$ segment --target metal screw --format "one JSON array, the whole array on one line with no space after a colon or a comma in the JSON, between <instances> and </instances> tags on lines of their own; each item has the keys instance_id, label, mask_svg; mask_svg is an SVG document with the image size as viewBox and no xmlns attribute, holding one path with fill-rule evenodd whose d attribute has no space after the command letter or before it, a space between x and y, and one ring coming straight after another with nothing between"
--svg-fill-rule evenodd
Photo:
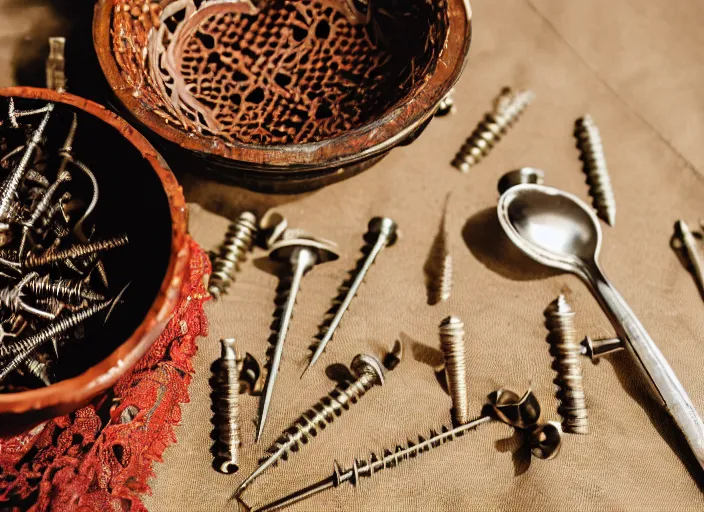
<instances>
[{"instance_id":1,"label":"metal screw","mask_svg":"<svg viewBox=\"0 0 704 512\"><path fill-rule=\"evenodd\" d=\"M440 323L439 331L441 346L445 361L445 371L448 387L453 403L453 417L456 425L463 425L469 421L469 416L467 395L466 376L464 332L464 324L458 317L449 316Z\"/></svg>"},{"instance_id":2,"label":"metal screw","mask_svg":"<svg viewBox=\"0 0 704 512\"><path fill-rule=\"evenodd\" d=\"M285 303L280 325L276 336L276 340L270 368L266 381L264 394L260 402L256 439L257 443L261 437L266 421L276 379L279 370L284 344L303 276L317 264L337 259L338 255L333 244L308 238L298 238L300 239L282 240L274 245L270 253L270 258L279 261L287 261L291 267L292 279Z\"/></svg>"},{"instance_id":3,"label":"metal screw","mask_svg":"<svg viewBox=\"0 0 704 512\"><path fill-rule=\"evenodd\" d=\"M30 356L23 364L24 369L33 376L39 380L45 385L48 386L52 384L51 372L47 363L39 361L36 357L32 357Z\"/></svg>"},{"instance_id":4,"label":"metal screw","mask_svg":"<svg viewBox=\"0 0 704 512\"><path fill-rule=\"evenodd\" d=\"M247 253L251 250L257 234L257 218L252 212L243 212L234 223L230 225L223 244L218 255L213 262L213 271L209 283L209 293L217 300L225 293L232 282L241 263L245 260Z\"/></svg>"},{"instance_id":5,"label":"metal screw","mask_svg":"<svg viewBox=\"0 0 704 512\"><path fill-rule=\"evenodd\" d=\"M276 443L268 450L269 454L265 461L249 476L242 483L235 492L234 496L239 496L257 478L280 460L286 460L291 453L298 452L302 444L307 444L317 437L319 433L360 399L368 390L377 385L384 385L384 370L380 360L370 355L358 354L352 362L351 368L357 379L344 389L338 387L299 417L291 428L287 429Z\"/></svg>"},{"instance_id":6,"label":"metal screw","mask_svg":"<svg viewBox=\"0 0 704 512\"><path fill-rule=\"evenodd\" d=\"M226 474L233 474L239 470L239 457L238 453L240 444L239 429L239 375L237 367L237 351L234 339L222 339L221 344L221 354L216 375L215 422L218 433L218 441L216 449L216 466L219 471Z\"/></svg>"},{"instance_id":7,"label":"metal screw","mask_svg":"<svg viewBox=\"0 0 704 512\"><path fill-rule=\"evenodd\" d=\"M28 168L35 151L39 145L46 130L52 112L54 108L54 104L48 104L45 108L47 109L41 122L38 127L33 133L28 143L21 159L19 163L5 181L0 188L0 222L5 223L0 228L4 230L10 229L8 223L11 221L10 214L18 188Z\"/></svg>"},{"instance_id":8,"label":"metal screw","mask_svg":"<svg viewBox=\"0 0 704 512\"><path fill-rule=\"evenodd\" d=\"M62 261L68 259L77 258L96 253L111 250L125 246L129 243L128 235L124 234L107 239L86 244L77 244L67 249L53 252L49 254L41 255L35 255L31 254L26 257L23 264L25 268L35 268L48 265L58 261Z\"/></svg>"},{"instance_id":9,"label":"metal screw","mask_svg":"<svg viewBox=\"0 0 704 512\"><path fill-rule=\"evenodd\" d=\"M65 47L66 39L62 37L52 37L48 39L50 51L49 56L46 62L46 76L47 88L61 93L67 91L67 82L65 74Z\"/></svg>"},{"instance_id":10,"label":"metal screw","mask_svg":"<svg viewBox=\"0 0 704 512\"><path fill-rule=\"evenodd\" d=\"M588 419L583 386L583 379L580 358L581 349L576 337L574 326L574 312L562 294L546 310L547 324L550 331L550 340L552 344L557 366L558 378L561 384L560 394L561 404L560 411L564 418L563 427L566 432L581 434L588 434Z\"/></svg>"},{"instance_id":11,"label":"metal screw","mask_svg":"<svg viewBox=\"0 0 704 512\"><path fill-rule=\"evenodd\" d=\"M33 295L38 298L54 298L62 300L72 304L79 304L85 300L92 302L101 301L105 300L105 296L86 288L84 281L73 281L65 279L52 280L48 275L34 279L27 284L26 289Z\"/></svg>"},{"instance_id":12,"label":"metal screw","mask_svg":"<svg viewBox=\"0 0 704 512\"><path fill-rule=\"evenodd\" d=\"M504 88L496 100L493 110L486 114L484 118L466 140L452 161L452 165L462 172L468 172L471 167L476 164L490 152L493 147L503 136L507 131L520 117L528 105L534 98L534 94L530 91L513 92L510 88Z\"/></svg>"},{"instance_id":13,"label":"metal screw","mask_svg":"<svg viewBox=\"0 0 704 512\"><path fill-rule=\"evenodd\" d=\"M397 224L389 217L375 217L369 222L368 229L365 239L370 250L361 267L356 273L349 288L343 288L343 296L335 314L326 327L326 331L318 345L308 365L303 374L311 368L323 353L328 343L332 338L344 315L371 267L378 255L384 247L393 245L397 239Z\"/></svg>"},{"instance_id":14,"label":"metal screw","mask_svg":"<svg viewBox=\"0 0 704 512\"><path fill-rule=\"evenodd\" d=\"M595 363L602 357L612 353L624 350L626 345L618 338L614 338L593 340L588 336L581 342L581 354L589 357Z\"/></svg>"},{"instance_id":15,"label":"metal screw","mask_svg":"<svg viewBox=\"0 0 704 512\"><path fill-rule=\"evenodd\" d=\"M511 171L503 175L498 182L498 188L499 194L503 195L505 191L514 186L522 184L536 184L540 185L544 184L544 172L540 169L529 167L524 167L517 170Z\"/></svg>"},{"instance_id":16,"label":"metal screw","mask_svg":"<svg viewBox=\"0 0 704 512\"><path fill-rule=\"evenodd\" d=\"M580 149L584 172L586 173L589 186L589 192L598 215L601 218L611 226L615 226L616 208L616 203L603 149L600 133L589 114L577 120L575 127L575 136L577 140L577 147Z\"/></svg>"},{"instance_id":17,"label":"metal screw","mask_svg":"<svg viewBox=\"0 0 704 512\"><path fill-rule=\"evenodd\" d=\"M450 90L440 102L436 111L435 114L436 117L443 117L456 112L454 97L454 88Z\"/></svg>"}]
</instances>

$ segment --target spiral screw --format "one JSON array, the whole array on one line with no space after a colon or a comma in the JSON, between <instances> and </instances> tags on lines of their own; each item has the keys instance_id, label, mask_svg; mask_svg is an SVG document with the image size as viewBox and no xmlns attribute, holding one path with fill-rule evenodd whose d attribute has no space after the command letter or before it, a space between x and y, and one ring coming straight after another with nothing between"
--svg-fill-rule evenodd
<instances>
[{"instance_id":1,"label":"spiral screw","mask_svg":"<svg viewBox=\"0 0 704 512\"><path fill-rule=\"evenodd\" d=\"M123 234L115 237L87 244L77 244L67 249L52 252L48 254L40 255L29 254L24 261L24 267L28 269L42 267L57 262L111 250L125 246L129 243L128 236Z\"/></svg>"},{"instance_id":2,"label":"spiral screw","mask_svg":"<svg viewBox=\"0 0 704 512\"><path fill-rule=\"evenodd\" d=\"M257 234L257 218L252 212L243 212L229 228L222 246L218 255L213 262L213 271L211 275L208 288L211 295L217 300L225 293L235 278L235 274L246 257L251 250Z\"/></svg>"},{"instance_id":3,"label":"spiral screw","mask_svg":"<svg viewBox=\"0 0 704 512\"><path fill-rule=\"evenodd\" d=\"M466 379L464 328L463 322L457 316L449 316L440 323L439 332L441 347L445 361L445 371L448 387L453 403L453 417L456 425L466 424L469 420Z\"/></svg>"},{"instance_id":4,"label":"spiral screw","mask_svg":"<svg viewBox=\"0 0 704 512\"><path fill-rule=\"evenodd\" d=\"M317 437L319 433L354 404L373 387L384 383L384 370L382 364L376 357L360 354L355 357L351 364L351 368L357 379L344 389L338 387L299 417L291 428L284 432L277 442L268 450L269 454L265 461L249 476L242 483L233 495L238 496L257 478L280 460L286 460L290 454L298 452L302 444L307 444Z\"/></svg>"},{"instance_id":5,"label":"spiral screw","mask_svg":"<svg viewBox=\"0 0 704 512\"><path fill-rule=\"evenodd\" d=\"M516 92L508 88L504 88L495 102L493 110L487 114L464 143L451 163L454 167L463 172L468 172L471 167L475 165L485 157L513 124L519 119L525 109L534 98L534 94L529 90Z\"/></svg>"},{"instance_id":6,"label":"spiral screw","mask_svg":"<svg viewBox=\"0 0 704 512\"><path fill-rule=\"evenodd\" d=\"M559 397L561 401L560 411L563 416L563 428L565 432L580 434L588 434L588 418L586 406L580 357L581 347L576 337L574 326L574 318L575 314L563 295L560 295L546 310L547 326L550 332L549 338L553 347L553 351L556 361L560 390Z\"/></svg>"},{"instance_id":7,"label":"spiral screw","mask_svg":"<svg viewBox=\"0 0 704 512\"><path fill-rule=\"evenodd\" d=\"M589 187L589 192L598 215L601 218L611 226L615 226L616 210L616 204L613 190L607 166L600 133L591 116L586 115L582 118L577 120L575 124L575 136L583 164L583 169L586 174Z\"/></svg>"},{"instance_id":8,"label":"spiral screw","mask_svg":"<svg viewBox=\"0 0 704 512\"><path fill-rule=\"evenodd\" d=\"M316 348L307 367L302 374L304 374L313 366L323 353L327 345L331 340L344 315L358 291L372 265L383 248L393 245L397 239L397 224L389 217L375 217L368 223L368 229L365 239L369 248L368 254L362 263L361 267L355 274L349 287L343 285L339 304L333 318L325 326L325 333Z\"/></svg>"},{"instance_id":9,"label":"spiral screw","mask_svg":"<svg viewBox=\"0 0 704 512\"><path fill-rule=\"evenodd\" d=\"M219 360L216 374L215 423L218 435L215 465L219 472L226 474L233 474L239 470L239 447L241 443L239 433L239 373L237 367L237 351L234 339L221 339L221 356Z\"/></svg>"},{"instance_id":10,"label":"spiral screw","mask_svg":"<svg viewBox=\"0 0 704 512\"><path fill-rule=\"evenodd\" d=\"M28 283L25 289L35 297L41 299L57 298L71 304L77 305L86 300L90 302L104 301L106 296L88 289L83 281L74 281L63 279L51 280L48 275L33 280Z\"/></svg>"}]
</instances>

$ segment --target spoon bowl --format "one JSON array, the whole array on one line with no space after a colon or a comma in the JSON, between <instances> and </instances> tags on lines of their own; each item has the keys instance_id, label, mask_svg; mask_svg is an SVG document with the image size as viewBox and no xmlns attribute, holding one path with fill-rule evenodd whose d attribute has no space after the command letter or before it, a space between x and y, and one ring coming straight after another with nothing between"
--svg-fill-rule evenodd
<instances>
[{"instance_id":1,"label":"spoon bowl","mask_svg":"<svg viewBox=\"0 0 704 512\"><path fill-rule=\"evenodd\" d=\"M574 196L550 187L539 185L526 184L515 186L507 190L501 197L498 208L499 221L513 243L529 256L541 264L574 273L582 273L584 265L595 264L600 251L602 236L598 220L595 215L584 203Z\"/></svg>"}]
</instances>

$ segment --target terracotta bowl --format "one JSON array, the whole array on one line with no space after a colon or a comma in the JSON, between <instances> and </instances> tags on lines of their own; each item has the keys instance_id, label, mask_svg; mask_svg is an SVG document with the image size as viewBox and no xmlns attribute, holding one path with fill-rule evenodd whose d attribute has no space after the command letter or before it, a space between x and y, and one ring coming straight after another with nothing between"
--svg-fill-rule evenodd
<instances>
[{"instance_id":1,"label":"terracotta bowl","mask_svg":"<svg viewBox=\"0 0 704 512\"><path fill-rule=\"evenodd\" d=\"M99 325L93 331L87 330L87 339L72 351L70 343L61 354L62 367L68 368L57 383L41 389L0 394L0 435L10 435L24 431L45 420L72 412L108 389L144 355L163 330L176 306L188 266L187 210L181 188L166 164L146 139L118 116L95 103L69 94L61 94L50 90L16 87L0 90L0 109L7 109L7 97L14 97L18 109L22 109L50 102L57 104L52 119L56 118L56 130L65 128L60 121L75 112L78 116L78 130L73 152L95 172L100 189L100 199L95 213L97 229L102 233L127 232L130 238L130 250L104 261L109 278L118 282L132 281L123 303L117 307L106 326ZM47 140L51 146L52 134L50 130Z\"/></svg>"},{"instance_id":2,"label":"terracotta bowl","mask_svg":"<svg viewBox=\"0 0 704 512\"><path fill-rule=\"evenodd\" d=\"M411 142L422 130L459 77L464 66L471 39L471 10L467 0L264 0L255 3L248 0L98 0L95 10L93 37L100 64L111 87L127 113L158 136L168 152L185 150L198 159L197 169L209 170L219 176L262 191L293 192L316 188L354 174L370 166L395 146Z\"/></svg>"}]
</instances>

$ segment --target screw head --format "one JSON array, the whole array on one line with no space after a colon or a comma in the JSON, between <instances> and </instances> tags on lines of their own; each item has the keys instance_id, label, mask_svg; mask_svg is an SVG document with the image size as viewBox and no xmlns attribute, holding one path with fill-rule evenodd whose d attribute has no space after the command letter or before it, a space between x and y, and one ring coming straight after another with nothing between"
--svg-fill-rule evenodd
<instances>
[{"instance_id":1,"label":"screw head","mask_svg":"<svg viewBox=\"0 0 704 512\"><path fill-rule=\"evenodd\" d=\"M375 384L382 385L384 384L384 369L382 363L375 356L364 354L358 354L353 360L351 364L351 369L355 375L355 376L360 377L366 372L372 372L376 378Z\"/></svg>"},{"instance_id":2,"label":"screw head","mask_svg":"<svg viewBox=\"0 0 704 512\"><path fill-rule=\"evenodd\" d=\"M540 169L529 167L524 167L517 170L511 171L503 175L498 182L498 188L499 194L503 194L507 190L515 185L524 184L536 184L540 185L544 184L544 172Z\"/></svg>"},{"instance_id":3,"label":"screw head","mask_svg":"<svg viewBox=\"0 0 704 512\"><path fill-rule=\"evenodd\" d=\"M297 249L306 249L314 254L316 258L315 263L323 263L335 260L339 258L336 245L331 242L310 238L296 238L288 240L282 240L274 244L269 255L274 261L289 261Z\"/></svg>"},{"instance_id":4,"label":"screw head","mask_svg":"<svg viewBox=\"0 0 704 512\"><path fill-rule=\"evenodd\" d=\"M395 221L388 217L373 217L368 224L368 232L365 237L369 243L377 240L379 236L386 236L386 245L389 246L393 245L397 239L397 225Z\"/></svg>"}]
</instances>

